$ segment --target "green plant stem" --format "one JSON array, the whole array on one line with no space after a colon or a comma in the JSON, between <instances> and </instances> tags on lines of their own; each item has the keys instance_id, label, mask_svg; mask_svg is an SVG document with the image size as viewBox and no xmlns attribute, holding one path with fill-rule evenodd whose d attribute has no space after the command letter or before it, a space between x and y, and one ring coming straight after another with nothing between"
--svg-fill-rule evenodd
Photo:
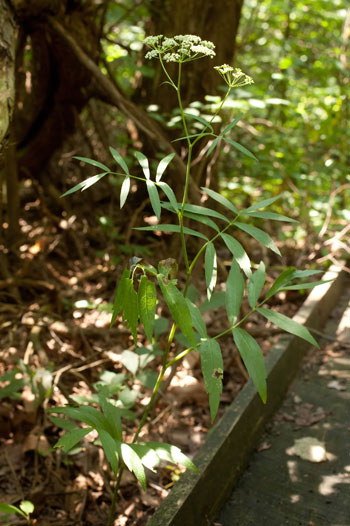
<instances>
[{"instance_id":1,"label":"green plant stem","mask_svg":"<svg viewBox=\"0 0 350 526\"><path fill-rule=\"evenodd\" d=\"M114 520L115 511L118 495L118 493L122 476L124 470L124 466L122 465L121 464L118 471L118 475L116 480L116 484L114 490L108 518L107 526L113 526Z\"/></svg>"}]
</instances>

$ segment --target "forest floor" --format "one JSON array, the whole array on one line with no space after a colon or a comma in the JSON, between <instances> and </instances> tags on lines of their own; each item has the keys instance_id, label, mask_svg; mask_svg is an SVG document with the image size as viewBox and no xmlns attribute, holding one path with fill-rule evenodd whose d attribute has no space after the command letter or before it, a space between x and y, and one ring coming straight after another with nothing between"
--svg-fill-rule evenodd
<instances>
[{"instance_id":1,"label":"forest floor","mask_svg":"<svg viewBox=\"0 0 350 526\"><path fill-rule=\"evenodd\" d=\"M9 389L2 393L0 412L0 502L17 505L23 499L30 500L35 506L32 523L38 526L59 525L105 526L113 490L113 483L101 448L91 442L97 437L88 435L74 454L67 455L52 447L63 433L48 417L46 409L90 398L98 381L112 382L122 378L124 406L134 412L134 420L125 420L125 436L131 438L151 393L147 386L161 363L160 354L153 347L153 363L146 367L132 361L126 350L135 350L130 333L119 320L110 330L110 308L122 263L135 254L151 261L156 254L158 260L169 256L168 242L165 233L146 239L138 237L133 245L128 244L133 218L119 238L100 226L91 227L86 221L68 214L62 220L46 210L38 214L40 200L26 204L26 220L21 224L24 241L9 259L12 271L10 277L0 283L0 375L13 374L12 382L0 378L0 386ZM199 354L192 351L176 370L172 370L156 406L142 432L142 439L169 442L179 447L192 458L203 443L211 426L208 399L201 373ZM114 526L144 525L179 477L180 470L173 466L164 466L155 473L148 472L148 489L144 493L130 473L124 472ZM218 419L247 381L247 374L231 338L227 337L220 342L225 366L224 385ZM256 316L251 316L246 327L258 340L265 355L278 338L280 331L272 328ZM295 290L275 296L271 306L289 316L293 316L306 297ZM212 335L228 328L228 323L224 309L213 309L202 313ZM167 311L159 304L159 350L164 349L166 343ZM268 278L271 282L282 269L273 260ZM137 345L139 351L152 349L140 333ZM197 295L202 301L205 297L204 282L197 281ZM230 263L229 253L221 253L223 273ZM10 516L9 524L25 524L19 516Z\"/></svg>"}]
</instances>

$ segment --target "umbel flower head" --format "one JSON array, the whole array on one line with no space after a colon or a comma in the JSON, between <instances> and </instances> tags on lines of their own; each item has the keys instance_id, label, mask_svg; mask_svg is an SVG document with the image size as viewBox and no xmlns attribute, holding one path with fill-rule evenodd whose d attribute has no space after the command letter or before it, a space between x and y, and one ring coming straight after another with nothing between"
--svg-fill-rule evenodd
<instances>
[{"instance_id":1,"label":"umbel flower head","mask_svg":"<svg viewBox=\"0 0 350 526\"><path fill-rule=\"evenodd\" d=\"M249 76L244 73L240 68L234 68L226 64L214 67L215 71L216 69L222 77L230 88L243 86L254 83L253 79Z\"/></svg>"},{"instance_id":2,"label":"umbel flower head","mask_svg":"<svg viewBox=\"0 0 350 526\"><path fill-rule=\"evenodd\" d=\"M183 63L205 57L213 58L215 55L215 46L211 41L202 40L199 36L193 35L177 35L171 38L164 37L163 35L158 35L156 36L150 36L144 39L145 44L152 48L145 56L147 59L160 58L166 62L174 62Z\"/></svg>"}]
</instances>

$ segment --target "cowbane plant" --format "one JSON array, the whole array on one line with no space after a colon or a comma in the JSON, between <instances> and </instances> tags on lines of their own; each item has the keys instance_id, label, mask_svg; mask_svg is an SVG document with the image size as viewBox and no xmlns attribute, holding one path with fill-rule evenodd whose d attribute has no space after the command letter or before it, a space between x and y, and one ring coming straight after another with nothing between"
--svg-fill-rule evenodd
<instances>
[{"instance_id":1,"label":"cowbane plant","mask_svg":"<svg viewBox=\"0 0 350 526\"><path fill-rule=\"evenodd\" d=\"M178 35L168 39L160 35L147 37L144 43L150 48L145 58L159 60L167 82L176 92L183 129L183 136L179 138L187 146L186 173L181 200L178 201L173 190L163 177L175 154L171 153L162 158L152 174L148 157L136 150L135 157L143 172L143 177L133 175L124 159L116 149L110 148L111 155L121 170L116 173L100 162L82 157L76 158L100 169L100 173L80 183L66 192L64 196L80 190L85 190L108 174L118 175L122 180L120 195L120 209L124 206L129 194L131 179L143 182L147 188L150 204L159 223L155 225L137 228L137 230L170 232L180 237L182 268L178 268L179 262L171 258L145 265L139 258L132 258L121 274L115 294L111 324L120 316L130 330L137 351L137 337L140 331L150 343L155 343L156 304L167 304L172 320L157 377L149 402L144 411L133 436L126 437L123 428L124 413L118 401L103 387L94 401L98 408L88 405L70 406L51 410L83 424L82 428L68 421L56 418L67 432L56 445L66 451L72 450L84 436L94 431L98 433L98 444L102 446L116 480L108 525L113 523L118 491L123 470L127 468L135 475L142 487L146 486L145 467L152 469L163 461L178 463L196 471L194 464L173 445L140 441L140 433L155 402L165 374L191 352L198 352L209 403L211 418L213 422L219 407L224 368L219 341L230 333L248 372L263 402L267 399L266 373L263 355L258 343L243 327L248 317L256 312L273 324L313 344L318 345L307 329L289 318L268 308L266 304L272 296L281 291L311 288L319 282L293 284L295 279L308 277L318 271L300 271L289 267L266 289L266 270L263 262L252 263L234 233L240 230L280 256L279 249L267 233L251 224L250 219L294 222L287 217L264 210L281 196L275 196L240 210L229 200L210 188L204 187L200 190L214 206L202 206L191 204L188 198L193 147L205 137L209 142L207 157L224 142L243 154L255 159L254 154L231 138L231 134L242 115L237 116L217 135L212 125L233 89L251 84L253 80L241 70L225 64L214 68L226 83L227 90L210 119L185 113L181 96L181 75L183 66L191 61L215 57L215 45L194 35ZM233 257L226 282L223 306L227 314L227 328L213 337L209 337L202 313L205 307L197 303L189 295L193 269L201 262L200 256L204 255L204 273L207 295L206 303L213 304L217 301L217 261L216 248L223 242ZM200 240L200 247L192 258L188 252L189 240L192 236ZM251 309L244 317L240 316L242 300L246 294ZM163 210L173 215L174 222L165 224L160 221ZM207 235L195 227L184 226L189 219L192 225L204 224L211 233ZM177 63L177 75L174 79L167 70L167 63ZM198 131L192 134L194 119ZM185 276L184 283L177 278ZM219 204L222 211L216 210Z\"/></svg>"}]
</instances>

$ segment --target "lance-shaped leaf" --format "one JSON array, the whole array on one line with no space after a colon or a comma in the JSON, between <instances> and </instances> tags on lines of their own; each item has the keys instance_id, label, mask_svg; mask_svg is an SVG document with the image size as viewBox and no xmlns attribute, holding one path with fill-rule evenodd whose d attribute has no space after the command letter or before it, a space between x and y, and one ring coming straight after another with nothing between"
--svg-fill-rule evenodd
<instances>
[{"instance_id":1,"label":"lance-shaped leaf","mask_svg":"<svg viewBox=\"0 0 350 526\"><path fill-rule=\"evenodd\" d=\"M69 195L79 190L84 191L90 187L104 177L109 172L103 172L103 173L95 175L90 177L78 184L73 187L60 196L64 197Z\"/></svg>"},{"instance_id":2,"label":"lance-shaped leaf","mask_svg":"<svg viewBox=\"0 0 350 526\"><path fill-rule=\"evenodd\" d=\"M189 308L193 324L193 325L198 332L199 334L202 338L206 338L207 334L206 325L202 317L201 312L197 306L193 303L191 302L189 298L186 298L186 301Z\"/></svg>"},{"instance_id":3,"label":"lance-shaped leaf","mask_svg":"<svg viewBox=\"0 0 350 526\"><path fill-rule=\"evenodd\" d=\"M137 479L140 483L144 491L146 488L146 478L144 469L140 458L136 451L133 449L132 444L122 443L120 449L121 456L125 464L130 471L133 472Z\"/></svg>"},{"instance_id":4,"label":"lance-shaped leaf","mask_svg":"<svg viewBox=\"0 0 350 526\"><path fill-rule=\"evenodd\" d=\"M268 206L277 200L281 198L283 194L280 194L276 196L271 198L266 199L255 204L244 210L244 213L250 212L264 208L267 206Z\"/></svg>"},{"instance_id":5,"label":"lance-shaped leaf","mask_svg":"<svg viewBox=\"0 0 350 526\"><path fill-rule=\"evenodd\" d=\"M251 212L243 211L240 213L248 215L251 217L259 218L277 221L281 221L288 222L296 223L299 222L295 220L280 214L275 213L271 212L261 212L259 211L255 212Z\"/></svg>"},{"instance_id":6,"label":"lance-shaped leaf","mask_svg":"<svg viewBox=\"0 0 350 526\"><path fill-rule=\"evenodd\" d=\"M123 318L126 322L132 333L135 345L137 342L137 335L138 313L138 303L137 294L134 288L132 279L127 279L125 289L125 294L123 302Z\"/></svg>"},{"instance_id":7,"label":"lance-shaped leaf","mask_svg":"<svg viewBox=\"0 0 350 526\"><path fill-rule=\"evenodd\" d=\"M213 339L201 340L200 344L201 366L205 384L206 390L209 396L209 400L211 420L214 421L220 402L220 396L222 391L223 363L220 347L217 341Z\"/></svg>"},{"instance_id":8,"label":"lance-shaped leaf","mask_svg":"<svg viewBox=\"0 0 350 526\"><path fill-rule=\"evenodd\" d=\"M236 149L238 150L245 155L255 160L257 160L256 156L252 153L246 148L237 142L227 138L228 137L223 137L224 140Z\"/></svg>"},{"instance_id":9,"label":"lance-shaped leaf","mask_svg":"<svg viewBox=\"0 0 350 526\"><path fill-rule=\"evenodd\" d=\"M119 456L118 451L120 447L120 441L116 441L108 432L102 429L98 429L100 440L107 459L110 464L112 469L115 476L117 476L119 467Z\"/></svg>"},{"instance_id":10,"label":"lance-shaped leaf","mask_svg":"<svg viewBox=\"0 0 350 526\"><path fill-rule=\"evenodd\" d=\"M305 340L317 347L320 347L316 341L307 329L302 325L282 314L265 308L259 308L256 310L271 322L284 330Z\"/></svg>"},{"instance_id":11,"label":"lance-shaped leaf","mask_svg":"<svg viewBox=\"0 0 350 526\"><path fill-rule=\"evenodd\" d=\"M244 292L244 280L238 265L234 259L233 259L230 270L227 280L226 285L226 294L225 298L226 302L226 309L230 325L234 325L240 310Z\"/></svg>"},{"instance_id":12,"label":"lance-shaped leaf","mask_svg":"<svg viewBox=\"0 0 350 526\"><path fill-rule=\"evenodd\" d=\"M222 233L221 236L225 243L227 247L233 255L238 264L247 276L248 278L251 274L251 264L249 258L244 249L242 245L233 237L228 234Z\"/></svg>"},{"instance_id":13,"label":"lance-shaped leaf","mask_svg":"<svg viewBox=\"0 0 350 526\"><path fill-rule=\"evenodd\" d=\"M110 326L112 327L119 313L123 309L126 287L127 289L127 281L130 275L130 269L124 269L116 291L115 296L112 313L112 317Z\"/></svg>"},{"instance_id":14,"label":"lance-shaped leaf","mask_svg":"<svg viewBox=\"0 0 350 526\"><path fill-rule=\"evenodd\" d=\"M156 286L152 281L148 280L147 276L143 275L140 280L139 288L138 293L138 306L140 318L141 323L144 325L145 334L150 342L152 341L152 336L155 316L156 306Z\"/></svg>"},{"instance_id":15,"label":"lance-shaped leaf","mask_svg":"<svg viewBox=\"0 0 350 526\"><path fill-rule=\"evenodd\" d=\"M53 447L61 447L64 452L68 452L70 450L78 443L82 440L82 438L92 431L94 431L92 427L83 428L79 428L75 427L75 428L69 431L59 439L59 441Z\"/></svg>"},{"instance_id":16,"label":"lance-shaped leaf","mask_svg":"<svg viewBox=\"0 0 350 526\"><path fill-rule=\"evenodd\" d=\"M243 114L241 113L229 124L225 127L225 128L221 133L222 136L226 135L239 121L242 118Z\"/></svg>"},{"instance_id":17,"label":"lance-shaped leaf","mask_svg":"<svg viewBox=\"0 0 350 526\"><path fill-rule=\"evenodd\" d=\"M278 276L268 291L265 298L266 300L273 296L276 292L280 290L285 286L291 282L295 273L295 267L289 267Z\"/></svg>"},{"instance_id":18,"label":"lance-shaped leaf","mask_svg":"<svg viewBox=\"0 0 350 526\"><path fill-rule=\"evenodd\" d=\"M172 281L166 282L160 273L157 277L163 296L168 306L174 320L191 345L195 346L196 342L192 325L192 320L189 308L183 295L176 287Z\"/></svg>"},{"instance_id":19,"label":"lance-shaped leaf","mask_svg":"<svg viewBox=\"0 0 350 526\"><path fill-rule=\"evenodd\" d=\"M130 176L126 176L123 182L121 187L120 198L120 208L123 208L124 205L128 196L130 189Z\"/></svg>"},{"instance_id":20,"label":"lance-shaped leaf","mask_svg":"<svg viewBox=\"0 0 350 526\"><path fill-rule=\"evenodd\" d=\"M177 211L177 200L175 195L172 189L171 188L167 183L161 181L157 183L158 185L163 191L166 195L172 207L175 212Z\"/></svg>"},{"instance_id":21,"label":"lance-shaped leaf","mask_svg":"<svg viewBox=\"0 0 350 526\"><path fill-rule=\"evenodd\" d=\"M179 225L169 224L156 224L158 225L153 225L145 227L137 227L133 228L136 230L145 231L158 231L171 232L175 232L179 233L181 230ZM186 227L183 228L184 234L186 234L191 235L195 237L199 237L206 240L207 242L208 238L205 235L190 228Z\"/></svg>"},{"instance_id":22,"label":"lance-shaped leaf","mask_svg":"<svg viewBox=\"0 0 350 526\"><path fill-rule=\"evenodd\" d=\"M255 307L260 295L266 280L266 275L265 266L263 262L261 261L257 270L251 276L248 281L247 288L248 301L251 308Z\"/></svg>"},{"instance_id":23,"label":"lance-shaped leaf","mask_svg":"<svg viewBox=\"0 0 350 526\"><path fill-rule=\"evenodd\" d=\"M329 279L331 280L323 280L314 282L298 283L300 284L290 285L282 288L282 290L301 290L313 288L320 285L333 281L333 279Z\"/></svg>"},{"instance_id":24,"label":"lance-shaped leaf","mask_svg":"<svg viewBox=\"0 0 350 526\"><path fill-rule=\"evenodd\" d=\"M129 170L127 165L120 153L112 147L109 148L109 149L114 159L117 163L124 171L125 173L129 175Z\"/></svg>"},{"instance_id":25,"label":"lance-shaped leaf","mask_svg":"<svg viewBox=\"0 0 350 526\"><path fill-rule=\"evenodd\" d=\"M184 208L185 213L190 213L194 215L198 215L218 218L228 223L229 221L224 215L210 208L205 207L196 205L186 204ZM176 206L176 210L180 210L182 207L181 203L177 203ZM166 202L162 206L165 208L169 209L169 204L168 206Z\"/></svg>"},{"instance_id":26,"label":"lance-shaped leaf","mask_svg":"<svg viewBox=\"0 0 350 526\"><path fill-rule=\"evenodd\" d=\"M266 369L263 354L258 344L252 336L244 330L239 328L237 328L232 331L235 343L241 355L246 368L263 402L266 403L267 395L266 376Z\"/></svg>"},{"instance_id":27,"label":"lance-shaped leaf","mask_svg":"<svg viewBox=\"0 0 350 526\"><path fill-rule=\"evenodd\" d=\"M202 117L200 115L196 115L189 113L185 113L186 117L196 120L202 124L204 125L204 129L209 128L212 133L214 131L212 125Z\"/></svg>"},{"instance_id":28,"label":"lance-shaped leaf","mask_svg":"<svg viewBox=\"0 0 350 526\"><path fill-rule=\"evenodd\" d=\"M150 175L149 162L146 156L140 152L136 151L135 153L135 157L136 157L142 169L146 179L148 180L150 179Z\"/></svg>"},{"instance_id":29,"label":"lance-shaped leaf","mask_svg":"<svg viewBox=\"0 0 350 526\"><path fill-rule=\"evenodd\" d=\"M207 158L209 156L216 147L221 137L220 136L216 136L216 137L210 146L206 154Z\"/></svg>"},{"instance_id":30,"label":"lance-shaped leaf","mask_svg":"<svg viewBox=\"0 0 350 526\"><path fill-rule=\"evenodd\" d=\"M205 277L207 289L207 295L209 301L213 291L216 284L217 278L217 261L215 248L213 242L208 242L205 252Z\"/></svg>"},{"instance_id":31,"label":"lance-shaped leaf","mask_svg":"<svg viewBox=\"0 0 350 526\"><path fill-rule=\"evenodd\" d=\"M161 206L157 188L154 182L150 180L147 180L146 183L149 196L152 208L158 220L160 219L161 211Z\"/></svg>"},{"instance_id":32,"label":"lance-shaped leaf","mask_svg":"<svg viewBox=\"0 0 350 526\"><path fill-rule=\"evenodd\" d=\"M99 168L108 173L110 172L109 168L105 165L99 162L89 158L83 157L74 156L73 158L84 162L93 166Z\"/></svg>"},{"instance_id":33,"label":"lance-shaped leaf","mask_svg":"<svg viewBox=\"0 0 350 526\"><path fill-rule=\"evenodd\" d=\"M228 209L235 214L238 214L238 211L234 205L227 199L220 194L208 188L202 187L201 188L202 190L213 199Z\"/></svg>"},{"instance_id":34,"label":"lance-shaped leaf","mask_svg":"<svg viewBox=\"0 0 350 526\"><path fill-rule=\"evenodd\" d=\"M206 225L213 229L217 232L221 232L218 226L208 217L204 215L203 216L201 215L188 212L184 212L184 216Z\"/></svg>"},{"instance_id":35,"label":"lance-shaped leaf","mask_svg":"<svg viewBox=\"0 0 350 526\"><path fill-rule=\"evenodd\" d=\"M174 157L175 155L175 153L171 153L163 158L159 163L157 167L156 174L156 182L160 182L162 176L167 167Z\"/></svg>"},{"instance_id":36,"label":"lance-shaped leaf","mask_svg":"<svg viewBox=\"0 0 350 526\"><path fill-rule=\"evenodd\" d=\"M122 413L122 409L109 402L107 398L108 392L107 388L101 388L98 394L99 403L100 403L103 413L110 425L111 436L117 440L122 440L122 425L121 421Z\"/></svg>"},{"instance_id":37,"label":"lance-shaped leaf","mask_svg":"<svg viewBox=\"0 0 350 526\"><path fill-rule=\"evenodd\" d=\"M236 226L250 235L260 243L279 255L281 255L280 251L275 244L270 236L260 229L256 227L244 223L236 222L235 225Z\"/></svg>"},{"instance_id":38,"label":"lance-shaped leaf","mask_svg":"<svg viewBox=\"0 0 350 526\"><path fill-rule=\"evenodd\" d=\"M0 504L0 512L4 513L5 514L18 514L26 518L27 520L27 515L20 509L13 505L2 502Z\"/></svg>"}]
</instances>

